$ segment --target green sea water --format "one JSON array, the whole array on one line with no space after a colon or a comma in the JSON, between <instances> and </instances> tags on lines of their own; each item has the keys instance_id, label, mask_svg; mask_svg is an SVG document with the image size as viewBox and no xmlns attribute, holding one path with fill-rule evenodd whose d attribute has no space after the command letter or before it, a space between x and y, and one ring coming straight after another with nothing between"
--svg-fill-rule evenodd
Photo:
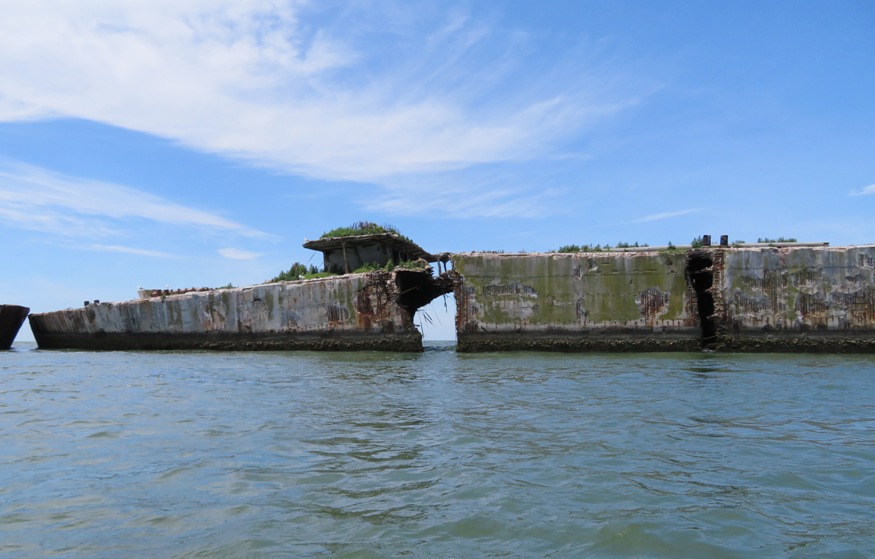
<instances>
[{"instance_id":1,"label":"green sea water","mask_svg":"<svg viewBox=\"0 0 875 559\"><path fill-rule=\"evenodd\" d=\"M535 353L457 354L449 344L437 344L421 354L342 353L78 352L38 350L23 342L0 357L0 558L458 557L608 557L699 558L802 557L861 558L875 556L875 360L872 356L677 354L557 354Z\"/></svg>"}]
</instances>

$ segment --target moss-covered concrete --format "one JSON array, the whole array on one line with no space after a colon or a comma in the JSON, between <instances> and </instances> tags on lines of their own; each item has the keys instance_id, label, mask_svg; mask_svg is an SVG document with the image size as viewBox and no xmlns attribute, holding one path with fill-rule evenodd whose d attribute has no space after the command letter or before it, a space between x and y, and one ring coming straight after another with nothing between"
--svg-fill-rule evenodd
<instances>
[{"instance_id":1,"label":"moss-covered concrete","mask_svg":"<svg viewBox=\"0 0 875 559\"><path fill-rule=\"evenodd\" d=\"M516 254L470 253L453 255L454 270L462 277L457 292L457 332L460 351L500 347L604 349L617 348L615 340L622 339L624 348L677 350L679 346L696 346L698 337L697 319L692 312L692 298L685 279L684 252L651 252ZM643 343L627 344L633 338Z\"/></svg>"}]
</instances>

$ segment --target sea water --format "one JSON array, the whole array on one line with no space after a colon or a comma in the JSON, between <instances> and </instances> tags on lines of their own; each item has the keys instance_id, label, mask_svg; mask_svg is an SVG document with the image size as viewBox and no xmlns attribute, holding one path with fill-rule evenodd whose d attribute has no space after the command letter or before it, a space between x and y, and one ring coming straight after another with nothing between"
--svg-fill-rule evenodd
<instances>
[{"instance_id":1,"label":"sea water","mask_svg":"<svg viewBox=\"0 0 875 559\"><path fill-rule=\"evenodd\" d=\"M816 355L456 353L451 344L438 344L421 354L272 352L268 353L40 351L23 342L0 357L0 558L451 557L812 557L875 557L875 359L871 356Z\"/></svg>"}]
</instances>

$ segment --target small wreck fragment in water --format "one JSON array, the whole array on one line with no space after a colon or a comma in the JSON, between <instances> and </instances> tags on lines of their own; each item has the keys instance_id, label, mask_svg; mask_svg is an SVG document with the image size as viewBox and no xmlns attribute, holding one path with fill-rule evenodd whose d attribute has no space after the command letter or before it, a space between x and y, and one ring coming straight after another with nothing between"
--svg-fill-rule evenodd
<instances>
[{"instance_id":1,"label":"small wreck fragment in water","mask_svg":"<svg viewBox=\"0 0 875 559\"><path fill-rule=\"evenodd\" d=\"M30 309L26 307L15 305L0 305L0 350L10 349L15 338L28 315Z\"/></svg>"}]
</instances>

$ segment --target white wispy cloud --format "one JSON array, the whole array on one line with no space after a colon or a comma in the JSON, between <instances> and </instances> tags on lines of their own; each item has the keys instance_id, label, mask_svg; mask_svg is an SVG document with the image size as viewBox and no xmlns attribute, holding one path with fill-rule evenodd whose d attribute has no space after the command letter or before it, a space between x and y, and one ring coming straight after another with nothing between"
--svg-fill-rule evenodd
<instances>
[{"instance_id":1,"label":"white wispy cloud","mask_svg":"<svg viewBox=\"0 0 875 559\"><path fill-rule=\"evenodd\" d=\"M139 219L181 227L211 230L255 238L270 238L268 234L248 228L224 217L195 208L175 203L144 191L121 185L67 176L36 167L6 160L0 162L0 221L19 228L44 232L67 237L79 237L98 238L119 235L130 227L131 221Z\"/></svg>"},{"instance_id":2,"label":"white wispy cloud","mask_svg":"<svg viewBox=\"0 0 875 559\"><path fill-rule=\"evenodd\" d=\"M95 251L121 253L152 257L172 259L180 258L180 256L164 252L119 245L114 245L92 244L88 248Z\"/></svg>"},{"instance_id":3,"label":"white wispy cloud","mask_svg":"<svg viewBox=\"0 0 875 559\"><path fill-rule=\"evenodd\" d=\"M630 222L631 223L642 223L663 220L690 214L698 212L702 210L701 208L690 209L652 214L651 214Z\"/></svg>"},{"instance_id":4,"label":"white wispy cloud","mask_svg":"<svg viewBox=\"0 0 875 559\"><path fill-rule=\"evenodd\" d=\"M560 202L563 189L547 189L537 193L530 193L520 189L488 189L482 192L475 192L456 186L435 190L425 197L416 189L393 189L384 196L361 202L366 209L392 214L405 215L436 213L447 217L462 218L538 218L564 212Z\"/></svg>"},{"instance_id":5,"label":"white wispy cloud","mask_svg":"<svg viewBox=\"0 0 875 559\"><path fill-rule=\"evenodd\" d=\"M870 195L875 194L875 184L873 184L856 190L852 190L849 194L849 196L857 196Z\"/></svg>"},{"instance_id":6,"label":"white wispy cloud","mask_svg":"<svg viewBox=\"0 0 875 559\"><path fill-rule=\"evenodd\" d=\"M189 147L308 177L384 183L388 177L445 172L483 163L519 162L545 155L558 143L597 120L637 104L638 97L622 92L618 75L607 79L583 63L579 52L538 64L524 64L537 46L524 34L471 19L463 9L411 7L393 0L380 0L319 13L319 3L258 0L155 0L148 2L93 0L62 4L52 0L0 1L0 76L0 121L68 116L92 120L169 138ZM496 214L525 215L527 188L495 209Z\"/></svg>"},{"instance_id":7,"label":"white wispy cloud","mask_svg":"<svg viewBox=\"0 0 875 559\"><path fill-rule=\"evenodd\" d=\"M223 248L218 250L219 255L225 258L235 260L251 260L256 259L262 254L233 248Z\"/></svg>"},{"instance_id":8,"label":"white wispy cloud","mask_svg":"<svg viewBox=\"0 0 875 559\"><path fill-rule=\"evenodd\" d=\"M567 213L569 209L563 200L570 189L540 185L540 173L520 165L506 164L473 167L469 169L436 173L390 177L383 183L383 194L362 196L358 201L365 209L399 215L435 214L455 218L538 218Z\"/></svg>"}]
</instances>

